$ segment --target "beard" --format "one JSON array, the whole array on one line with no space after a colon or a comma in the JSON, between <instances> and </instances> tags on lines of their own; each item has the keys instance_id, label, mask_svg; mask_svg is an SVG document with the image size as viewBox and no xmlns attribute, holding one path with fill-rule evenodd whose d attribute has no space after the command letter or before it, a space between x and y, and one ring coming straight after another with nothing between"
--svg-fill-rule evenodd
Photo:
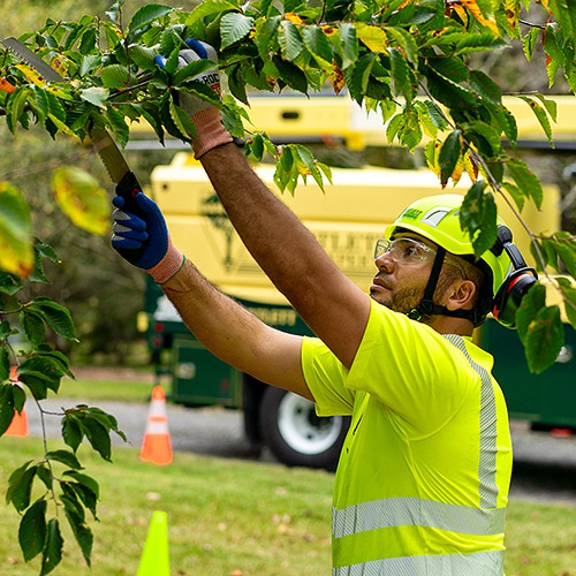
<instances>
[{"instance_id":1,"label":"beard","mask_svg":"<svg viewBox=\"0 0 576 576\"><path fill-rule=\"evenodd\" d=\"M412 287L397 290L390 294L386 295L379 293L372 293L371 297L377 302L396 312L407 314L419 304L424 295L424 288Z\"/></svg>"}]
</instances>

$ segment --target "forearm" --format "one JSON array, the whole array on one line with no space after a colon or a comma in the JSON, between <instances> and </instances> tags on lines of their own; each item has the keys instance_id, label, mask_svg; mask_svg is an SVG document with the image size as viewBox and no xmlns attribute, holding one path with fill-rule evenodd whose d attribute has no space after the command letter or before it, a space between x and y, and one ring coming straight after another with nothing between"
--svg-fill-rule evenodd
<instances>
[{"instance_id":1,"label":"forearm","mask_svg":"<svg viewBox=\"0 0 576 576\"><path fill-rule=\"evenodd\" d=\"M177 309L188 328L210 352L239 370L250 374L262 381L272 385L287 389L311 399L311 396L304 382L300 362L301 338L279 332L266 325L239 304L219 291L203 277L188 260L177 274L162 286L163 291Z\"/></svg>"}]
</instances>

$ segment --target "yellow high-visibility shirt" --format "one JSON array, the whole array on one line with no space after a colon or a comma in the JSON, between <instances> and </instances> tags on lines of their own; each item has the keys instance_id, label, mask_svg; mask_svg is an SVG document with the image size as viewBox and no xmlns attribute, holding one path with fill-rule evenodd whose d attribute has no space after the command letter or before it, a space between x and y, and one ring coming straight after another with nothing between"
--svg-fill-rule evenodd
<instances>
[{"instance_id":1,"label":"yellow high-visibility shirt","mask_svg":"<svg viewBox=\"0 0 576 576\"><path fill-rule=\"evenodd\" d=\"M512 463L512 450L506 405L501 389L491 375L493 358L467 338L455 335L441 335L431 328L373 302L369 322L350 371L346 370L326 346L317 339L305 338L302 350L302 363L306 381L315 399L317 413L322 416L352 415L351 425L342 450L335 478L333 509L333 576L373 575L418 576L503 576L505 510L507 505Z\"/></svg>"}]
</instances>

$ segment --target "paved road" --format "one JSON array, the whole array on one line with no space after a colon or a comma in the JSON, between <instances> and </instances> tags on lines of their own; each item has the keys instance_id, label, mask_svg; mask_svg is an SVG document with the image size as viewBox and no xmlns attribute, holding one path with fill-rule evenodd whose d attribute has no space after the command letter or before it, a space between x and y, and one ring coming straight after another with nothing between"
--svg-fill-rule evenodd
<instances>
[{"instance_id":1,"label":"paved road","mask_svg":"<svg viewBox=\"0 0 576 576\"><path fill-rule=\"evenodd\" d=\"M534 499L576 506L576 436L561 438L548 434L530 432L527 424L522 422L512 422L512 431L515 455L514 470L510 498ZM232 458L249 458L264 462L275 462L273 455L267 450L256 456L243 436L241 412L218 408L188 409L168 404L167 409L171 441L174 450ZM127 435L130 445L140 447L143 439L149 408L148 404L130 404L114 402L97 402L97 406L118 418L119 426ZM39 435L41 430L39 415L35 406L26 405L31 435ZM63 399L43 401L44 411L58 411L61 406L69 407L77 403ZM45 420L48 436L59 436L59 418L46 416ZM117 439L113 442L117 446L124 445L121 440Z\"/></svg>"}]
</instances>

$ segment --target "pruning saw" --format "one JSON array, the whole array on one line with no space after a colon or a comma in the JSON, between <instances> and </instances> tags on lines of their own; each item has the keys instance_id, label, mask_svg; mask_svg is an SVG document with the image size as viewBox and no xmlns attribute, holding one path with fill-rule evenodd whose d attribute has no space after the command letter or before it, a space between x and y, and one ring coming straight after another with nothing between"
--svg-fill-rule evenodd
<instances>
[{"instance_id":1,"label":"pruning saw","mask_svg":"<svg viewBox=\"0 0 576 576\"><path fill-rule=\"evenodd\" d=\"M136 177L130 168L118 146L106 129L94 127L90 132L90 137L94 148L103 162L112 181L116 186L116 191L118 195L122 196L129 205L133 212L136 207L133 197L142 189ZM3 45L8 48L39 73L47 83L56 82L67 82L63 77L39 56L17 39L10 37L2 41Z\"/></svg>"}]
</instances>

